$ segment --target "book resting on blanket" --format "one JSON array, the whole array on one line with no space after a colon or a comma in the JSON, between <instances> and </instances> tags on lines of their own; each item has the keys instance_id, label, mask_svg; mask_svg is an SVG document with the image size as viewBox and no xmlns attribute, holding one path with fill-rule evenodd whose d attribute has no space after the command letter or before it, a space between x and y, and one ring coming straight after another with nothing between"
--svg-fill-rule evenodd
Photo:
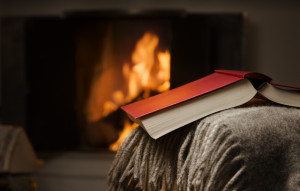
<instances>
[{"instance_id":1,"label":"book resting on blanket","mask_svg":"<svg viewBox=\"0 0 300 191\"><path fill-rule=\"evenodd\" d=\"M272 83L271 78L263 74L255 72L238 71L220 70L216 70L214 73L202 78L187 84L152 97L129 104L121 107L128 115L130 119L142 126L149 134L152 138L156 139L176 129L201 118L216 112L242 105L249 101L258 97L262 99L289 106L300 107L300 87L294 87Z\"/></svg>"},{"instance_id":2,"label":"book resting on blanket","mask_svg":"<svg viewBox=\"0 0 300 191\"><path fill-rule=\"evenodd\" d=\"M261 191L293 191L300 190L300 109L295 107L288 107L280 105L269 105L267 106L249 106L233 108L215 113L187 125L157 139L152 139L144 129L140 127L134 129L126 140L121 144L109 173L108 183L110 190L176 190L227 191L238 190Z\"/></svg>"}]
</instances>

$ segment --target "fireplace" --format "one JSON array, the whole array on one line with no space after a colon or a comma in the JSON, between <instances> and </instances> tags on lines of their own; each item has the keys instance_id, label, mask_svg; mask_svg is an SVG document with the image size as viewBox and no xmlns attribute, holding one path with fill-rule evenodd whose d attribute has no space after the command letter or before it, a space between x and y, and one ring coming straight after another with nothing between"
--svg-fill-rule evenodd
<instances>
[{"instance_id":1,"label":"fireplace","mask_svg":"<svg viewBox=\"0 0 300 191\"><path fill-rule=\"evenodd\" d=\"M7 17L1 18L1 65L2 70L1 115L2 123L25 126L24 127L36 150L53 150L87 148L106 148L117 139L125 124L131 125L124 113L119 109L121 105L159 93L207 75L217 68L228 69L243 69L242 59L244 43L244 24L242 14L226 14L190 13L179 10L125 11L67 11L63 17L47 16L21 17L15 18Z\"/></svg>"}]
</instances>

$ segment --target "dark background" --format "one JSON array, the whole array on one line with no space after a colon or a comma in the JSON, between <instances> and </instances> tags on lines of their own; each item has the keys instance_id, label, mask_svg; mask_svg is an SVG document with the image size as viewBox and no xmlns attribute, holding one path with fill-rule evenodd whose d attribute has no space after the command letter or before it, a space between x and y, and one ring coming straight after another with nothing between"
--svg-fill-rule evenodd
<instances>
[{"instance_id":1,"label":"dark background","mask_svg":"<svg viewBox=\"0 0 300 191\"><path fill-rule=\"evenodd\" d=\"M66 10L91 10L124 9L133 11L147 9L167 9L171 10L184 9L190 13L219 13L242 14L244 18L244 39L239 56L235 63L236 67L231 69L241 69L261 72L273 77L274 82L300 86L300 76L298 72L300 68L300 36L300 3L296 1L245 1L241 2L236 0L222 1L144 1L104 1L79 0L71 1L66 0L62 1L36 1L0 0L0 16L16 19L27 17L54 17L54 20L49 19L50 25L43 30L54 35L58 32L64 37L68 35L68 27L59 21ZM53 87L66 91L71 95L75 90L75 86L65 84L72 84L72 80L66 78L62 83L61 79L67 74L59 71L68 71L70 76L74 75L71 63L73 57L71 40L56 46L57 42L61 42L59 38L52 39L50 35L42 39L29 31L32 23L22 20L13 24L16 30L8 31L2 31L1 25L13 22L6 21L1 23L0 28L1 33L17 33L18 38L7 39L1 38L0 43L4 43L8 40L14 42L9 48L10 52L17 52L9 57L10 63L14 63L16 59L21 60L21 65L16 71L15 64L3 65L3 61L9 53L1 50L0 60L1 70L0 90L1 118L2 122L23 125L28 123L28 118L32 119L42 116L31 128L37 128L32 131L40 131L45 135L34 141L38 143L52 141L60 147L66 136L76 137L78 132L69 132L68 128L75 125L71 119L75 116L72 109L74 100L65 94L60 94L61 91L50 91ZM35 56L33 52L25 51L24 41L31 37L35 38L34 48L40 51L40 44L48 43L57 49L66 50L63 61L57 62L59 55L53 54L49 57L49 51ZM207 61L214 63L212 67L205 68L203 75L220 66L226 66L226 62L220 65L222 57L215 57L208 53L206 48L200 48L202 56L206 56ZM68 111L68 119L59 124L58 130L52 131L53 124L51 120L58 118L62 119ZM191 67L181 67L184 72L175 74L179 76L188 73L187 68L197 69L197 65L192 64L194 60L187 60ZM179 82L173 82L180 85L184 80L189 81L197 76L179 77ZM194 28L189 33L200 34L206 38L208 31L198 31ZM178 35L186 32L181 24L175 26ZM66 143L65 147L73 147L78 139L71 138L71 142ZM44 88L40 88L37 78L49 83ZM30 55L35 59L34 66L26 64ZM56 110L61 101L67 110L61 109L54 113L50 111ZM179 49L175 49L172 56L183 54ZM40 125L49 127L50 131L38 129ZM26 115L30 110L34 110L37 115ZM27 107L34 101L36 107ZM215 42L223 44L216 38L212 38ZM39 89L35 94L31 94L33 89ZM66 27L65 34L59 30ZM175 61L182 62L177 57ZM43 60L44 55L49 58ZM32 66L36 70L30 70ZM43 97L39 94L48 95ZM182 46L183 41L178 46ZM44 25L43 21L39 24Z\"/></svg>"}]
</instances>

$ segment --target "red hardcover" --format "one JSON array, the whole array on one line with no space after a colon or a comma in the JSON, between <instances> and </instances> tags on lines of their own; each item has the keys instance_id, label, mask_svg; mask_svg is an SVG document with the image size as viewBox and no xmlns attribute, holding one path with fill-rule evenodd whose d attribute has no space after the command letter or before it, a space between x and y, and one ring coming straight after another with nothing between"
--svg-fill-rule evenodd
<instances>
[{"instance_id":1,"label":"red hardcover","mask_svg":"<svg viewBox=\"0 0 300 191\"><path fill-rule=\"evenodd\" d=\"M197 80L176 88L157 95L120 107L131 116L136 119L147 115L154 112L167 108L171 106L191 99L208 93L226 86L245 78L246 75L254 72L239 71L221 70L216 70L215 73L209 75Z\"/></svg>"}]
</instances>

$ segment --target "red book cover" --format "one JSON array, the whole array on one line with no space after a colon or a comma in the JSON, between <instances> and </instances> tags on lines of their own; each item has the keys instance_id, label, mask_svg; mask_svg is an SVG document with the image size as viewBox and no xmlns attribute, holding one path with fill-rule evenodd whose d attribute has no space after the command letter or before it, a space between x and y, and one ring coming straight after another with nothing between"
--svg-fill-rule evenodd
<instances>
[{"instance_id":1,"label":"red book cover","mask_svg":"<svg viewBox=\"0 0 300 191\"><path fill-rule=\"evenodd\" d=\"M226 86L245 78L247 74L255 74L255 72L238 71L222 70L216 70L215 73L209 75L197 80L176 88L160 94L126 105L121 108L131 116L136 119L147 115L148 114L164 109L177 104L208 93ZM268 81L272 79L267 77Z\"/></svg>"}]
</instances>

